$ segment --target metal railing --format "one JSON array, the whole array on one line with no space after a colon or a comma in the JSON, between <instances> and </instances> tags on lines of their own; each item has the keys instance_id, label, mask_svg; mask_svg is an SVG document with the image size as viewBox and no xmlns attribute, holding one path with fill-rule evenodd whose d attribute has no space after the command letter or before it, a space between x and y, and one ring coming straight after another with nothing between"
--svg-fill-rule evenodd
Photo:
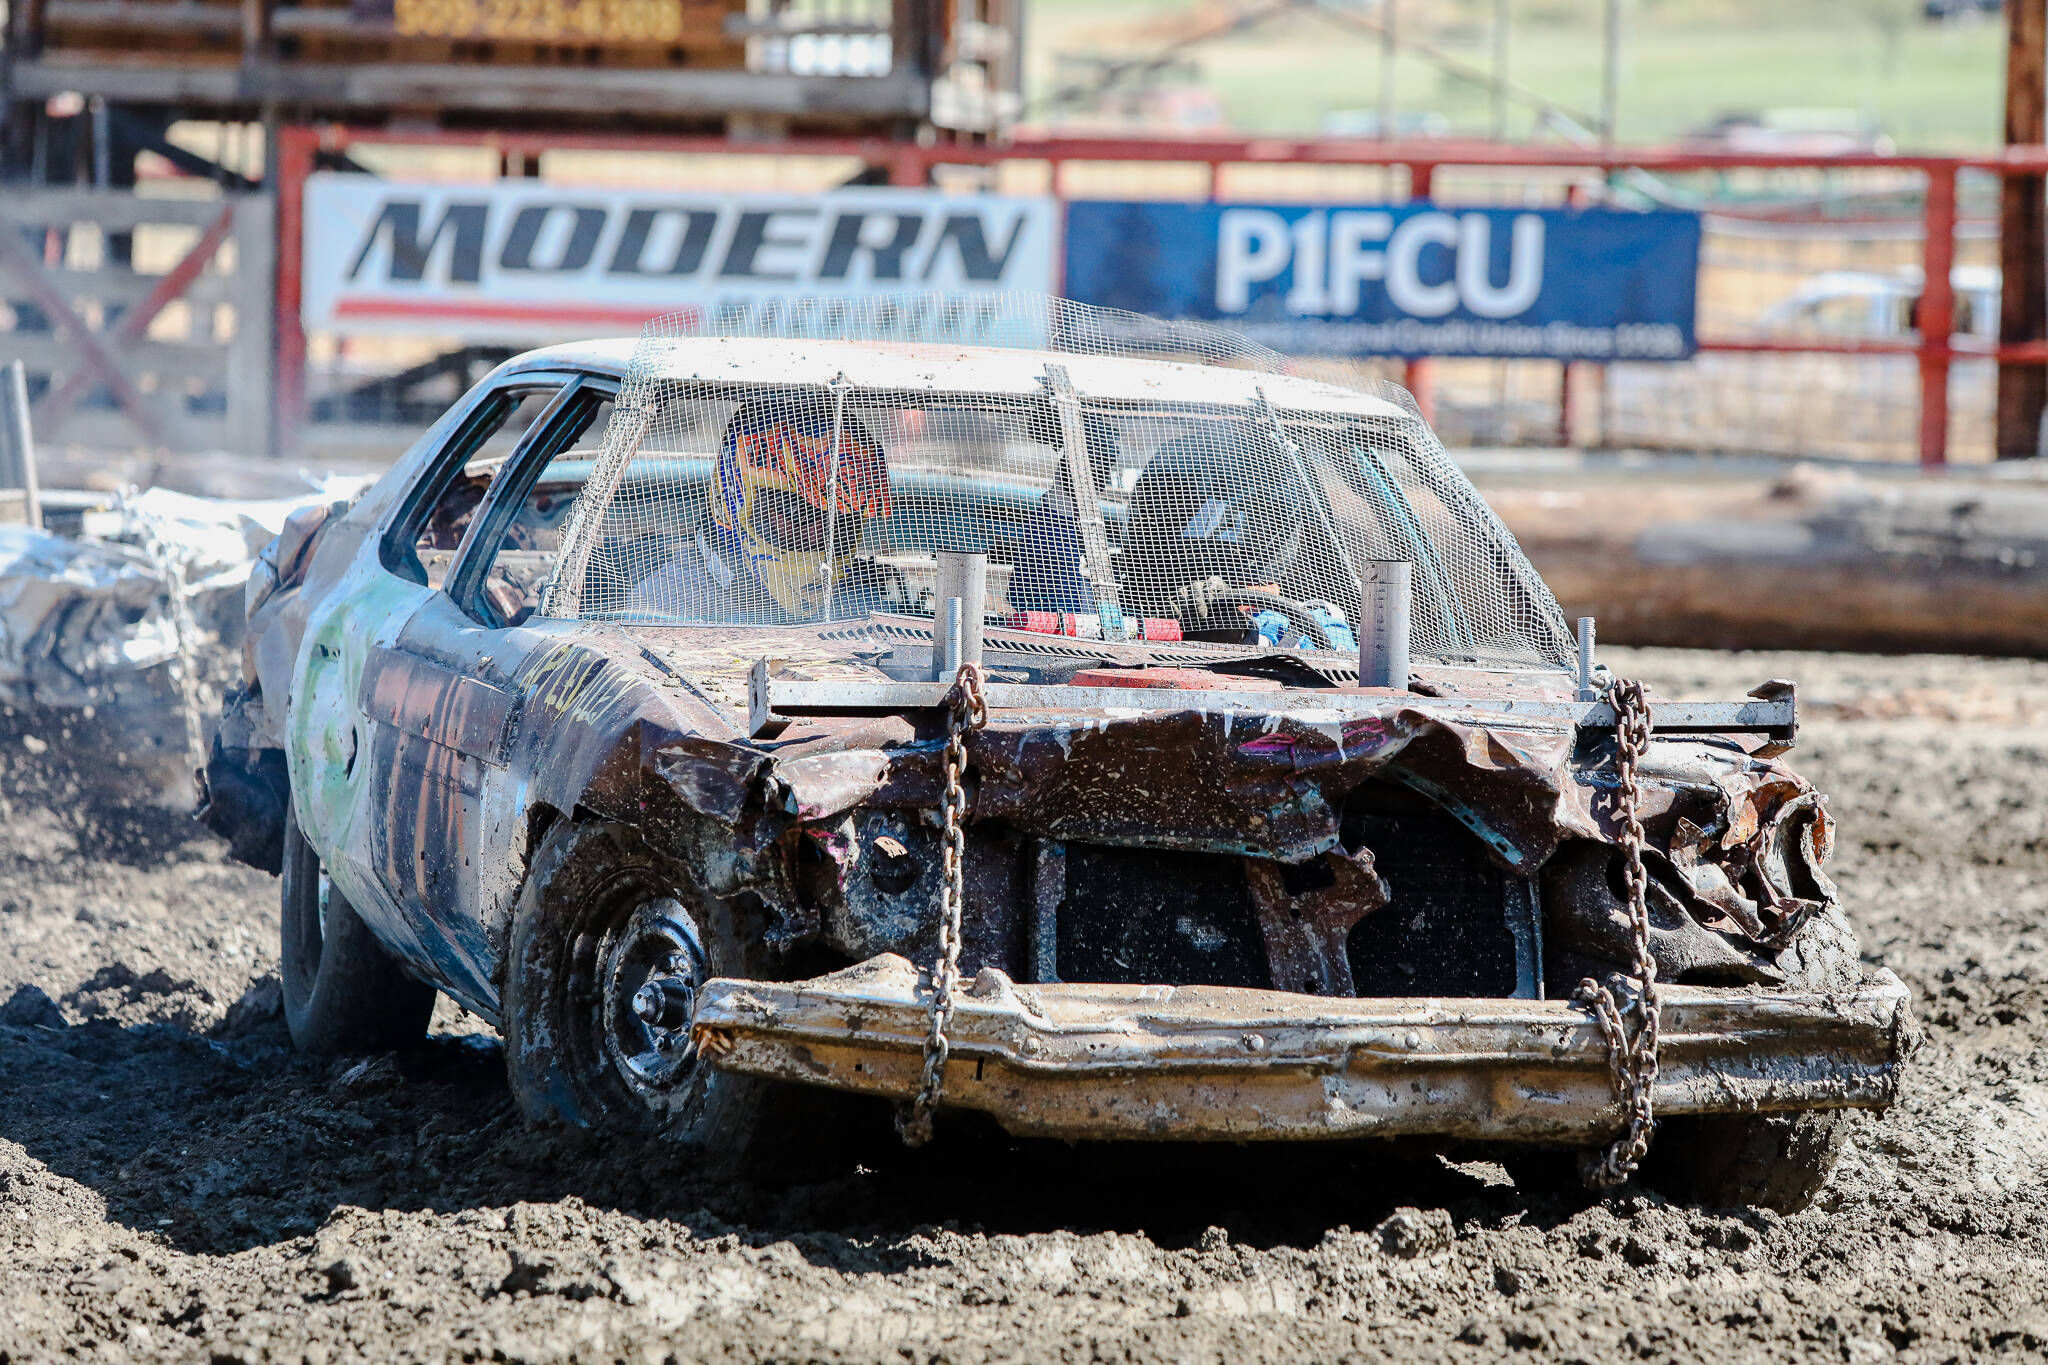
<instances>
[{"instance_id":1,"label":"metal railing","mask_svg":"<svg viewBox=\"0 0 2048 1365\"><path fill-rule=\"evenodd\" d=\"M2048 365L2048 340L2002 345L1957 292L1955 272L1995 258L1988 218L1960 213L1959 181L1975 201L1988 200L2003 176L2048 173L2048 147L2016 148L1979 156L1734 154L1669 148L1522 146L1478 142L1260 138L1072 137L1027 133L1004 143L918 142L863 138L791 138L774 145L778 165L806 158L840 169L864 165L895 186L925 186L940 178L1064 197L1094 192L1146 198L1143 181L1157 179L1156 197L1271 198L1280 179L1301 182L1295 197L1436 198L1439 202L1624 203L1667 187L1707 213L1697 360L1677 366L1429 359L1373 363L1398 374L1454 441L1641 444L1917 459L1932 466L1988 448L1988 377L1997 365ZM364 143L487 145L510 164L558 152L610 151L689 159L695 175L717 160L764 155L721 138L504 132L492 135L289 127L279 138L278 363L282 439L288 440L305 415L306 340L298 321L302 186L318 154ZM1849 269L1900 280L1917 264L1921 282L1898 326L1851 334L1770 322L1761 315L1815 273ZM1866 208L1844 221L1826 201L1831 186ZM1775 207L1734 194L1748 181L1776 194ZM1813 403L1816 386L1840 395L1831 412ZM1816 191L1786 207L1785 181Z\"/></svg>"}]
</instances>

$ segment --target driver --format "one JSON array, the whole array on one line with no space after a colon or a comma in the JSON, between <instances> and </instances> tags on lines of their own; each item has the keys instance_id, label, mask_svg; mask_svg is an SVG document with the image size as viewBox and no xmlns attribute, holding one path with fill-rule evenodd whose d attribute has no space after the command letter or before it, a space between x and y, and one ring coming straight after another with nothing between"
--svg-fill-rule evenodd
<instances>
[{"instance_id":1,"label":"driver","mask_svg":"<svg viewBox=\"0 0 2048 1365\"><path fill-rule=\"evenodd\" d=\"M1162 444L1133 487L1121 575L1131 600L1126 609L1180 618L1188 638L1251 646L1356 648L1349 626L1336 606L1326 601L1298 601L1286 594L1305 575L1306 528L1312 513L1292 472L1260 467L1250 452L1259 448L1253 433L1239 425L1211 422Z\"/></svg>"},{"instance_id":2,"label":"driver","mask_svg":"<svg viewBox=\"0 0 2048 1365\"><path fill-rule=\"evenodd\" d=\"M868 523L888 517L891 505L887 457L850 412L844 418L838 441L835 484L831 405L814 399L782 396L745 403L728 424L712 473L706 511L679 555L637 583L626 603L628 612L691 619L762 623L814 622L824 613L829 583L833 617L859 616L876 606L885 578L873 561L856 556Z\"/></svg>"}]
</instances>

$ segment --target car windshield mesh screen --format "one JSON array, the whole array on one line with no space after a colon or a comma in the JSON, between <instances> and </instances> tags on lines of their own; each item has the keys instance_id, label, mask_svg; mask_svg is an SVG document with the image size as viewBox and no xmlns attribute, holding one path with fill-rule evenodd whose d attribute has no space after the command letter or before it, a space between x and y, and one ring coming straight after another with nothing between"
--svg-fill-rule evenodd
<instances>
[{"instance_id":1,"label":"car windshield mesh screen","mask_svg":"<svg viewBox=\"0 0 2048 1365\"><path fill-rule=\"evenodd\" d=\"M1395 385L1314 380L1280 357L1213 328L1159 322L1032 296L963 302L936 299L820 304L727 324L690 314L650 325L567 524L542 615L658 624L782 625L935 614L939 552L987 554L987 625L1111 640L1172 639L1199 646L1353 653L1368 561L1411 563L1413 650L1444 660L1568 667L1573 647L1556 604L1509 534Z\"/></svg>"}]
</instances>

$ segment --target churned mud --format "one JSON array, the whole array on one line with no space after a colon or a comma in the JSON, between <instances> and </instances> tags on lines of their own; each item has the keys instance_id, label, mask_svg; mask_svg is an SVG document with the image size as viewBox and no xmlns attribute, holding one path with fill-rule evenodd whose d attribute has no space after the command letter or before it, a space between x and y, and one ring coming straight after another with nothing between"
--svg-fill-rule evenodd
<instances>
[{"instance_id":1,"label":"churned mud","mask_svg":"<svg viewBox=\"0 0 2048 1365\"><path fill-rule=\"evenodd\" d=\"M916 1154L861 1136L776 1176L737 1181L695 1170L679 1155L529 1130L508 1099L495 1036L445 1008L430 1042L411 1053L332 1063L293 1056L276 1011L274 886L176 817L110 794L87 725L70 740L17 716L0 735L0 1264L0 1365L53 1359L238 1361L463 1360L1239 1361L1273 1359L1870 1360L2037 1359L2048 1352L2048 673L2042 663L1639 652L1615 655L1669 695L1736 695L1772 674L1802 678L1808 719L1798 758L1831 795L1842 833L1836 872L1867 951L1914 987L1927 1040L1889 1117L1859 1122L1845 1162L1817 1207L1796 1216L1676 1206L1647 1191L1604 1202L1517 1189L1497 1164L1398 1148L1092 1149L1018 1144L962 1119L941 1119L939 1142Z\"/></svg>"}]
</instances>

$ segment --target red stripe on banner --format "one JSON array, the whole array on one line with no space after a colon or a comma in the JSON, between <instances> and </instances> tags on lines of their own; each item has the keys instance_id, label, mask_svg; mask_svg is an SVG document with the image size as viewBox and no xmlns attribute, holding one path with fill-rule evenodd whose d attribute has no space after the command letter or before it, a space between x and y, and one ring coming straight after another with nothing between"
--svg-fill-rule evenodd
<instances>
[{"instance_id":1,"label":"red stripe on banner","mask_svg":"<svg viewBox=\"0 0 2048 1365\"><path fill-rule=\"evenodd\" d=\"M343 298L334 305L337 319L482 320L513 322L640 326L657 317L676 312L696 314L698 310L658 306L620 306L476 302L372 297Z\"/></svg>"}]
</instances>

